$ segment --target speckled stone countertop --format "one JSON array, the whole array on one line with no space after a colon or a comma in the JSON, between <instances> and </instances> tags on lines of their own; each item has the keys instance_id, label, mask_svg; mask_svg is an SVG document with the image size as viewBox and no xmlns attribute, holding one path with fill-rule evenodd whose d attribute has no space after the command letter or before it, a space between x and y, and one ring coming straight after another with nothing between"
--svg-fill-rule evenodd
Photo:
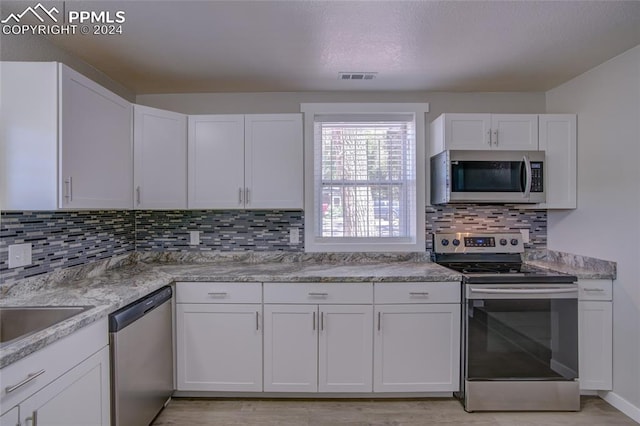
<instances>
[{"instance_id":1,"label":"speckled stone countertop","mask_svg":"<svg viewBox=\"0 0 640 426\"><path fill-rule=\"evenodd\" d=\"M93 308L44 330L0 346L0 368L4 367L154 291L176 281L287 282L408 282L444 281L461 282L460 274L430 262L426 255L346 255L326 254L322 255L252 254L220 254L137 253L116 257L106 261L28 279L3 290L0 306L95 306Z\"/></svg>"},{"instance_id":2,"label":"speckled stone countertop","mask_svg":"<svg viewBox=\"0 0 640 426\"><path fill-rule=\"evenodd\" d=\"M616 268L617 266L615 262L550 250L533 250L524 253L523 260L529 264L540 267L577 276L580 279L616 279Z\"/></svg>"}]
</instances>

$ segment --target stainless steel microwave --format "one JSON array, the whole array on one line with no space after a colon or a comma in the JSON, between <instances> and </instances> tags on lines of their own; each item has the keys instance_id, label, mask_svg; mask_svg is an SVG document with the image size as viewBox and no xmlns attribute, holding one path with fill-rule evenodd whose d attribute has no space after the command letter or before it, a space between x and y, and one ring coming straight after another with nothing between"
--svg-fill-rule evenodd
<instances>
[{"instance_id":1,"label":"stainless steel microwave","mask_svg":"<svg viewBox=\"0 0 640 426\"><path fill-rule=\"evenodd\" d=\"M510 204L529 203L542 203L546 201L545 192L544 165L545 153L541 151L497 151L447 150L431 157L430 165L431 187L431 204L468 203L506 203Z\"/></svg>"}]
</instances>

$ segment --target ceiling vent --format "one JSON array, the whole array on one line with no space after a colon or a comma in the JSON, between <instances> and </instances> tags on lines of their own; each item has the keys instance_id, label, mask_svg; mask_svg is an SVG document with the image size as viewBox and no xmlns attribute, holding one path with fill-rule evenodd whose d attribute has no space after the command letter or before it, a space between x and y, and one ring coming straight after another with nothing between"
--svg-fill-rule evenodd
<instances>
[{"instance_id":1,"label":"ceiling vent","mask_svg":"<svg viewBox=\"0 0 640 426\"><path fill-rule=\"evenodd\" d=\"M376 76L378 72L339 72L339 80L373 80Z\"/></svg>"}]
</instances>

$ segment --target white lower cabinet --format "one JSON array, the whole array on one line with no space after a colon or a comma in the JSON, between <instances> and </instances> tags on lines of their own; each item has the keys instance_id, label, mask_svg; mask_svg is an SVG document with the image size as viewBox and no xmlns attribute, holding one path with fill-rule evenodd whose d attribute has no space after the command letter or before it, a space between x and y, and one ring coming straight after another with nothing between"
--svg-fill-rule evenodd
<instances>
[{"instance_id":1,"label":"white lower cabinet","mask_svg":"<svg viewBox=\"0 0 640 426\"><path fill-rule=\"evenodd\" d=\"M580 295L579 302L579 377L581 390L612 390L612 369L613 357L612 338L613 332L612 313L612 280L578 280Z\"/></svg>"},{"instance_id":2,"label":"white lower cabinet","mask_svg":"<svg viewBox=\"0 0 640 426\"><path fill-rule=\"evenodd\" d=\"M108 331L106 317L0 370L2 378L2 392L0 396L0 426L33 425L64 426L110 426L110 397Z\"/></svg>"},{"instance_id":3,"label":"white lower cabinet","mask_svg":"<svg viewBox=\"0 0 640 426\"><path fill-rule=\"evenodd\" d=\"M176 355L177 391L262 391L262 289L260 283L217 283L198 282L194 283L176 283L176 332L177 346Z\"/></svg>"},{"instance_id":4,"label":"white lower cabinet","mask_svg":"<svg viewBox=\"0 0 640 426\"><path fill-rule=\"evenodd\" d=\"M460 283L383 283L375 285L375 313L376 324L374 338L374 392L444 392L457 391L459 387L460 363ZM395 302L388 305L384 302Z\"/></svg>"},{"instance_id":5,"label":"white lower cabinet","mask_svg":"<svg viewBox=\"0 0 640 426\"><path fill-rule=\"evenodd\" d=\"M349 284L331 283L314 284L294 283L266 283L264 290L265 305L264 348L264 392L372 392L372 287L370 283Z\"/></svg>"}]
</instances>

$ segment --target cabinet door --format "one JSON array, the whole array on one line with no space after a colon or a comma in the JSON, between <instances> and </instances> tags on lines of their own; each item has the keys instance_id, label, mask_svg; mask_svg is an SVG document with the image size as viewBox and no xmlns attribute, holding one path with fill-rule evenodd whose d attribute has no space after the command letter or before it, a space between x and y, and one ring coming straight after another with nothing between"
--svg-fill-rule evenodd
<instances>
[{"instance_id":1,"label":"cabinet door","mask_svg":"<svg viewBox=\"0 0 640 426\"><path fill-rule=\"evenodd\" d=\"M0 416L0 426L20 426L19 409L20 407L16 406L11 409Z\"/></svg>"},{"instance_id":2,"label":"cabinet door","mask_svg":"<svg viewBox=\"0 0 640 426\"><path fill-rule=\"evenodd\" d=\"M584 390L612 390L612 302L579 301L579 372L580 388Z\"/></svg>"},{"instance_id":3,"label":"cabinet door","mask_svg":"<svg viewBox=\"0 0 640 426\"><path fill-rule=\"evenodd\" d=\"M283 209L303 209L303 139L301 114L276 114L272 115L245 115L245 163L246 207L253 209L261 208L268 209L272 208Z\"/></svg>"},{"instance_id":4,"label":"cabinet door","mask_svg":"<svg viewBox=\"0 0 640 426\"><path fill-rule=\"evenodd\" d=\"M106 347L101 350L66 373L22 403L20 407L20 414L23 424L29 425L70 426L109 426L110 420L109 349Z\"/></svg>"},{"instance_id":5,"label":"cabinet door","mask_svg":"<svg viewBox=\"0 0 640 426\"><path fill-rule=\"evenodd\" d=\"M446 141L445 144L445 149L454 150L488 150L492 148L491 139L491 114L445 114L445 128L444 133Z\"/></svg>"},{"instance_id":6,"label":"cabinet door","mask_svg":"<svg viewBox=\"0 0 640 426\"><path fill-rule=\"evenodd\" d=\"M177 328L177 390L198 391L262 391L262 341L261 318L262 304L177 304L176 324Z\"/></svg>"},{"instance_id":7,"label":"cabinet door","mask_svg":"<svg viewBox=\"0 0 640 426\"><path fill-rule=\"evenodd\" d=\"M317 374L318 352L318 310L317 305L273 305L265 304L264 309L264 392L316 392L318 378Z\"/></svg>"},{"instance_id":8,"label":"cabinet door","mask_svg":"<svg viewBox=\"0 0 640 426\"><path fill-rule=\"evenodd\" d=\"M538 116L535 114L493 114L491 117L492 142L494 149L507 150L519 150L538 151Z\"/></svg>"},{"instance_id":9,"label":"cabinet door","mask_svg":"<svg viewBox=\"0 0 640 426\"><path fill-rule=\"evenodd\" d=\"M546 204L540 205L535 208L566 209L575 209L577 205L577 149L576 126L576 115L570 114L545 114L539 116L539 150L546 151L544 177L546 184Z\"/></svg>"},{"instance_id":10,"label":"cabinet door","mask_svg":"<svg viewBox=\"0 0 640 426\"><path fill-rule=\"evenodd\" d=\"M60 65L60 141L60 198L59 203L62 208L91 208L130 209L132 205L133 160L132 139L132 108L130 103L64 65Z\"/></svg>"},{"instance_id":11,"label":"cabinet door","mask_svg":"<svg viewBox=\"0 0 640 426\"><path fill-rule=\"evenodd\" d=\"M188 206L192 209L235 209L244 207L244 115L205 115L203 116L190 116L188 128Z\"/></svg>"},{"instance_id":12,"label":"cabinet door","mask_svg":"<svg viewBox=\"0 0 640 426\"><path fill-rule=\"evenodd\" d=\"M187 205L187 120L186 115L143 106L134 105L134 209L185 209Z\"/></svg>"},{"instance_id":13,"label":"cabinet door","mask_svg":"<svg viewBox=\"0 0 640 426\"><path fill-rule=\"evenodd\" d=\"M372 305L325 305L320 307L319 341L318 388L319 392L372 392L372 367L373 359L372 352L373 336Z\"/></svg>"},{"instance_id":14,"label":"cabinet door","mask_svg":"<svg viewBox=\"0 0 640 426\"><path fill-rule=\"evenodd\" d=\"M416 392L439 391L457 391L459 387L460 349L460 304L416 304L414 305L378 305L375 309L374 362L374 392Z\"/></svg>"}]
</instances>

